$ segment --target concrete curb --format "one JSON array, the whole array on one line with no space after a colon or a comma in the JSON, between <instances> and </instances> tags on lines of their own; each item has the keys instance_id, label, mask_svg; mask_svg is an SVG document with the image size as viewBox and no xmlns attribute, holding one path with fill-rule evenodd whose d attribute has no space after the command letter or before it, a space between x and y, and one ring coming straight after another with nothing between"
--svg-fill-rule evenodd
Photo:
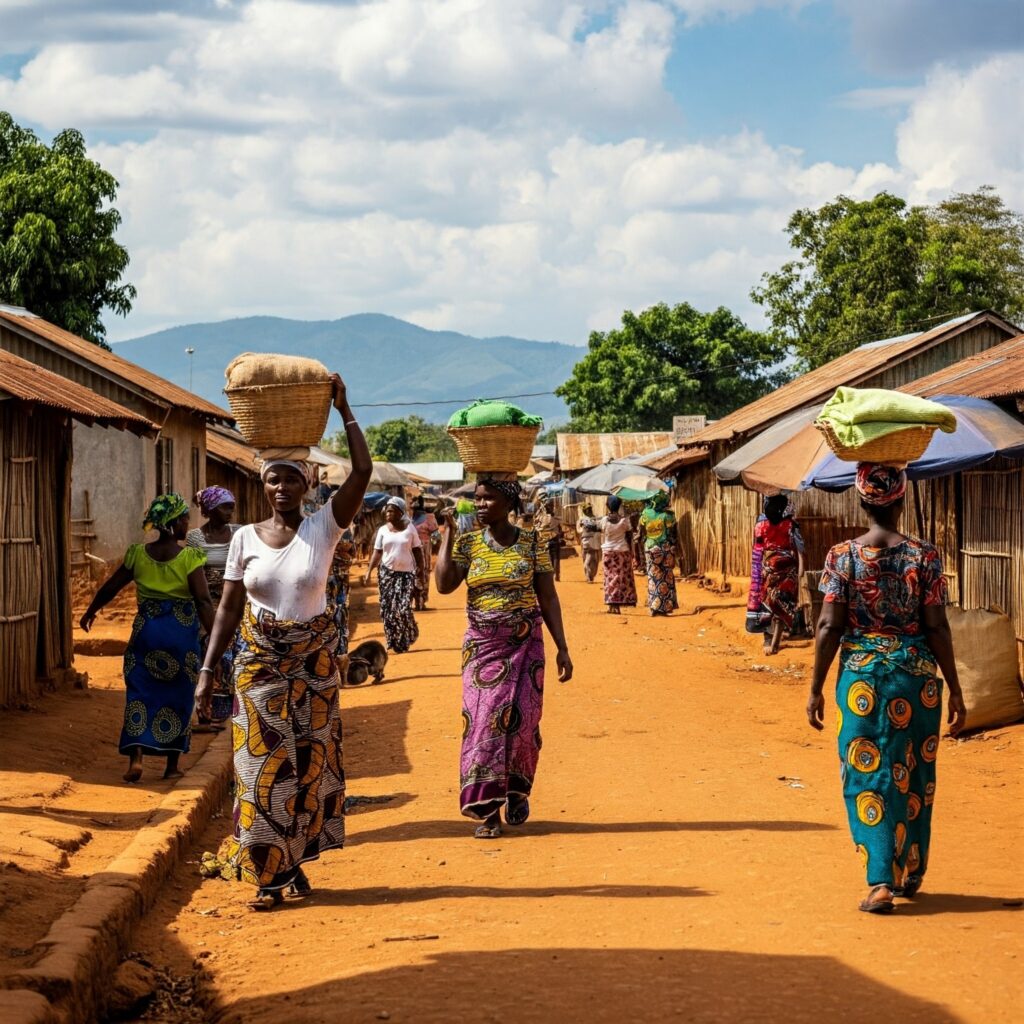
<instances>
[{"instance_id":1,"label":"concrete curb","mask_svg":"<svg viewBox=\"0 0 1024 1024\"><path fill-rule=\"evenodd\" d=\"M133 927L155 902L160 889L225 800L231 779L231 729L215 737L185 778L162 800L153 814L161 819L143 828L107 869L90 877L79 900L55 922L37 947L45 952L39 962L4 979L0 997L0 1019L6 1024L89 1024L98 1020L104 1007L108 983L127 948Z\"/></svg>"}]
</instances>

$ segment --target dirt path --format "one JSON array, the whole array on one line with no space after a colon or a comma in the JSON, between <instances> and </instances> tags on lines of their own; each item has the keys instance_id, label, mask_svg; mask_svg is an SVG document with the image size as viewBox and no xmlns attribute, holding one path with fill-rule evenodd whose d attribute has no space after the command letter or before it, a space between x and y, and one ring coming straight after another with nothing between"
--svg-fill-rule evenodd
<instances>
[{"instance_id":1,"label":"dirt path","mask_svg":"<svg viewBox=\"0 0 1024 1024\"><path fill-rule=\"evenodd\" d=\"M316 898L267 915L248 913L244 886L201 880L186 865L136 936L137 951L180 976L204 966L211 1005L194 1019L240 1022L540 1022L585 1020L994 1022L1018 1019L1022 990L1022 931L1020 861L1023 732L1019 726L962 743L943 741L929 894L885 920L857 913L862 874L844 823L833 737L813 735L803 719L810 646L788 647L763 670L758 640L743 635L741 610L653 621L640 610L619 619L603 615L599 587L582 583L578 561L570 561L560 588L578 676L566 687L548 678L544 724L545 743L529 826L494 843L475 841L457 809L457 750L460 731L458 653L464 621L461 597L435 599L436 610L423 614L420 647L390 662L385 684L343 691L349 794L392 797L349 818L350 845L310 869ZM358 639L380 635L373 598L363 614ZM224 819L209 829L201 848L217 848ZM684 608L709 601L706 594L686 586Z\"/></svg>"}]
</instances>

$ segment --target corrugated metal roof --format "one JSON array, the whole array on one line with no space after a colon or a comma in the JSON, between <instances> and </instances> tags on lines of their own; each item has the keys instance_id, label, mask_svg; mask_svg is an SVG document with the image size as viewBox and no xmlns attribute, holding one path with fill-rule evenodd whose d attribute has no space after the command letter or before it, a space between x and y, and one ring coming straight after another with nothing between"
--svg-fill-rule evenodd
<instances>
[{"instance_id":1,"label":"corrugated metal roof","mask_svg":"<svg viewBox=\"0 0 1024 1024\"><path fill-rule=\"evenodd\" d=\"M669 432L638 432L634 433L557 434L558 466L564 472L573 472L594 467L616 459L638 454L650 454L673 444L673 434Z\"/></svg>"},{"instance_id":2,"label":"corrugated metal roof","mask_svg":"<svg viewBox=\"0 0 1024 1024\"><path fill-rule=\"evenodd\" d=\"M67 413L82 422L127 429L139 435L155 434L160 428L145 418L96 393L85 386L36 365L11 353L0 350L0 394L6 393L24 401L42 405Z\"/></svg>"},{"instance_id":3,"label":"corrugated metal roof","mask_svg":"<svg viewBox=\"0 0 1024 1024\"><path fill-rule=\"evenodd\" d=\"M709 456L710 450L707 446L687 449L676 449L669 453L657 454L646 459L641 463L648 468L652 469L659 475L676 470L685 465L702 461Z\"/></svg>"},{"instance_id":4,"label":"corrugated metal roof","mask_svg":"<svg viewBox=\"0 0 1024 1024\"><path fill-rule=\"evenodd\" d=\"M180 407L211 420L228 423L234 422L229 412L117 355L79 337L27 311L8 306L0 308L0 320L25 334L33 335L81 360L91 363L99 370L122 379L129 385L144 390L158 404L167 404Z\"/></svg>"},{"instance_id":5,"label":"corrugated metal roof","mask_svg":"<svg viewBox=\"0 0 1024 1024\"><path fill-rule=\"evenodd\" d=\"M1024 395L1024 333L980 354L969 357L934 373L905 385L901 390L918 395L956 394L982 398L1014 397Z\"/></svg>"},{"instance_id":6,"label":"corrugated metal roof","mask_svg":"<svg viewBox=\"0 0 1024 1024\"><path fill-rule=\"evenodd\" d=\"M993 312L983 311L958 317L923 332L864 345L809 372L771 393L729 414L683 442L681 448L699 447L751 433L768 425L776 419L797 408L825 401L839 385L855 386L886 368L904 361L949 336L988 322L1015 334L1020 330Z\"/></svg>"},{"instance_id":7,"label":"corrugated metal roof","mask_svg":"<svg viewBox=\"0 0 1024 1024\"><path fill-rule=\"evenodd\" d=\"M557 452L557 444L538 444L534 446L531 455L531 459L554 459Z\"/></svg>"},{"instance_id":8,"label":"corrugated metal roof","mask_svg":"<svg viewBox=\"0 0 1024 1024\"><path fill-rule=\"evenodd\" d=\"M259 458L256 450L246 445L241 435L232 436L222 431L208 427L206 433L206 442L207 454L221 462L230 464L243 471L258 475Z\"/></svg>"},{"instance_id":9,"label":"corrugated metal roof","mask_svg":"<svg viewBox=\"0 0 1024 1024\"><path fill-rule=\"evenodd\" d=\"M463 482L465 474L463 462L399 462L393 464L399 469L408 474L414 475L427 482L437 483Z\"/></svg>"}]
</instances>

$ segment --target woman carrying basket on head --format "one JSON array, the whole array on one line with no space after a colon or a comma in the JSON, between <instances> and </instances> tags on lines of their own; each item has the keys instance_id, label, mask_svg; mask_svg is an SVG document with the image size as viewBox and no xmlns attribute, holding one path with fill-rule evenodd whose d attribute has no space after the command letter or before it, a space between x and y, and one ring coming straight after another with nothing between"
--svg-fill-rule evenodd
<instances>
[{"instance_id":1,"label":"woman carrying basket on head","mask_svg":"<svg viewBox=\"0 0 1024 1024\"><path fill-rule=\"evenodd\" d=\"M821 584L825 599L817 628L814 670L806 711L811 727L821 731L824 720L824 683L837 652L841 658L836 693L839 753L844 796L853 840L865 866L869 891L858 909L871 913L891 913L894 896L912 897L919 891L927 868L941 718L941 674L948 688L948 718L954 735L963 727L965 712L945 609L946 586L939 554L932 545L903 535L898 528L907 484L905 471L867 463L858 465L856 488L870 524L866 534L833 547L828 553Z\"/></svg>"},{"instance_id":2,"label":"woman carrying basket on head","mask_svg":"<svg viewBox=\"0 0 1024 1024\"><path fill-rule=\"evenodd\" d=\"M334 374L334 406L342 415L352 463L351 473L327 505L306 518L302 502L314 478L309 463L273 457L260 470L272 515L262 522L242 527L232 539L226 566L224 591L203 665L197 697L208 701L216 665L239 630L233 676L236 697L233 724L236 787L233 836L228 857L243 879L258 888L250 907L265 910L281 903L285 894L301 897L312 891L301 865L344 843L344 778L339 703L338 633L332 607L327 606L327 580L339 538L359 509L373 468L366 442L349 406L344 383Z\"/></svg>"},{"instance_id":3,"label":"woman carrying basket on head","mask_svg":"<svg viewBox=\"0 0 1024 1024\"><path fill-rule=\"evenodd\" d=\"M487 478L478 481L474 498L479 529L459 534L453 514L445 516L442 542L435 567L435 581L440 594L452 593L465 581L468 595L468 625L463 648L463 735L460 768L460 804L463 815L482 821L473 834L483 840L501 835L500 812L511 827L525 824L541 746L540 724L542 709L545 660L542 620L556 645L559 680L567 683L574 671L567 647L549 552L537 533L514 526L509 517L520 509L520 485L514 480Z\"/></svg>"}]
</instances>

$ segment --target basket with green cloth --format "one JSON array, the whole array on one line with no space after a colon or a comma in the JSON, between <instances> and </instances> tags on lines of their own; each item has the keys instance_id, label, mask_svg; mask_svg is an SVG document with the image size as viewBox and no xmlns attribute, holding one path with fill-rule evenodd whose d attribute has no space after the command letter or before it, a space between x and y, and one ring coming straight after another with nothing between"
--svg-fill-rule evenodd
<instances>
[{"instance_id":1,"label":"basket with green cloth","mask_svg":"<svg viewBox=\"0 0 1024 1024\"><path fill-rule=\"evenodd\" d=\"M456 443L460 458L467 471L478 473L486 472L519 473L527 467L539 432L543 424L541 418L530 414L508 402L494 400L476 402L455 412L449 420L447 431Z\"/></svg>"},{"instance_id":2,"label":"basket with green cloth","mask_svg":"<svg viewBox=\"0 0 1024 1024\"><path fill-rule=\"evenodd\" d=\"M943 405L920 397L892 390L839 387L825 405L815 423L832 451L840 460L854 462L871 462L890 465L905 465L920 458L927 449L937 428L948 433L956 431L956 415Z\"/></svg>"}]
</instances>

